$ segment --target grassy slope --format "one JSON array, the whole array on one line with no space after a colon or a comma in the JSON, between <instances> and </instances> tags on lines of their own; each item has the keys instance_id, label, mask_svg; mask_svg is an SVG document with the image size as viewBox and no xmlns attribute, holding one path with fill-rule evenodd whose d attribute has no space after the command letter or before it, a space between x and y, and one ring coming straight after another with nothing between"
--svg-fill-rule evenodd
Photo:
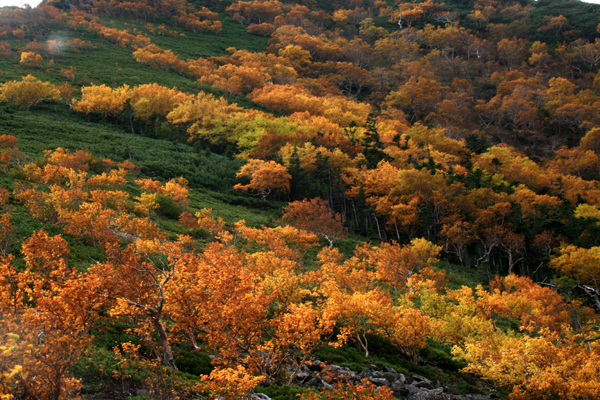
<instances>
[{"instance_id":1,"label":"grassy slope","mask_svg":"<svg viewBox=\"0 0 600 400\"><path fill-rule=\"evenodd\" d=\"M60 84L66 80L60 73L60 69L65 69L75 66L77 71L73 84L76 88L92 84L105 84L114 87L126 84L131 86L149 83L157 83L164 86L173 87L196 94L199 90L209 91L216 95L223 95L223 92L198 83L196 80L189 79L170 71L154 70L137 63L132 55L133 51L113 44L84 31L63 30L55 32L48 32L45 38L39 40L53 39L66 41L70 39L79 38L96 46L97 50L76 53L64 52L53 58L54 66L50 68L50 57L44 55L43 68L25 69L19 66L19 56L14 52L12 57L0 60L0 83L12 80L19 80L22 76L30 74L44 81ZM165 49L170 49L184 59L195 59L202 57L227 55L226 49L232 47L254 51L265 51L268 39L250 35L245 32L245 27L236 23L227 17L223 17L223 33L219 35L209 34L196 34L186 31L184 37L169 37L155 36L144 30L144 34L151 38L154 43ZM144 24L112 19L104 23L119 29L144 28ZM13 49L21 48L34 37L26 37L24 42L13 40L9 41ZM256 108L246 98L235 98L230 100ZM179 32L185 32L177 28L170 28ZM80 96L75 92L74 97Z\"/></svg>"},{"instance_id":2,"label":"grassy slope","mask_svg":"<svg viewBox=\"0 0 600 400\"><path fill-rule=\"evenodd\" d=\"M236 172L242 164L242 160L233 160L214 154L198 153L191 147L184 144L149 138L124 132L124 127L97 123L90 123L64 110L55 113L52 107L41 106L31 111L6 111L0 118L0 134L9 134L18 137L18 147L33 159L42 155L44 150L49 150L61 147L73 150L84 150L100 157L110 158L116 161L131 160L142 168L142 172L167 179L182 176L187 179L194 190L191 195L191 205L193 209L214 208L216 216L221 216L230 222L245 218L251 226L268 223L277 217L274 211L279 205L248 198L232 190Z\"/></svg>"},{"instance_id":3,"label":"grassy slope","mask_svg":"<svg viewBox=\"0 0 600 400\"><path fill-rule=\"evenodd\" d=\"M69 111L66 105L39 105L28 111L3 107L0 119L0 134L10 134L18 137L18 147L32 158L38 157L46 150L62 147L74 150L82 149L102 157L108 157L116 161L131 159L144 170L167 179L183 175L195 190L192 194L192 206L215 208L215 214L229 221L245 219L252 225L267 223L274 220L273 209L279 206L247 197L232 190L236 172L244 162L208 153L198 152L186 144L154 139L132 134L125 125L115 125L101 121L89 122L85 115ZM154 82L169 87L176 86L183 90L195 93L201 87L197 82L171 72L153 70L136 62L130 49L124 49L85 31L64 30L57 32L48 32L45 38L36 38L40 42L46 39L66 40L79 38L98 46L97 51L73 53L65 52L54 58L54 70L50 70L47 56L44 62L44 69L24 69L19 66L16 53L12 58L0 60L0 82L18 79L27 74L31 74L42 80L59 84L65 80L60 74L60 69L76 66L78 70L73 85L106 84L112 86L145 84ZM222 35L185 33L184 37L170 37L154 36L145 32L154 43L166 49L171 49L185 59L227 54L225 48L234 47L257 51L265 51L267 39L248 35L244 27L223 16L223 31ZM145 24L118 19L104 20L106 25L122 29L135 27L145 30ZM25 38L25 42L11 41L12 48L23 47L30 38ZM178 32L184 32L178 28L169 28Z\"/></svg>"}]
</instances>

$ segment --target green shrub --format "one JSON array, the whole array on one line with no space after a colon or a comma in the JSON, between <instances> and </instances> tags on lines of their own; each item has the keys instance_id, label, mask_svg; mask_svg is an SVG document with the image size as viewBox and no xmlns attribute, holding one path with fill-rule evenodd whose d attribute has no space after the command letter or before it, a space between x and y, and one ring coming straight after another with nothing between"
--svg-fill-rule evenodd
<instances>
[{"instance_id":1,"label":"green shrub","mask_svg":"<svg viewBox=\"0 0 600 400\"><path fill-rule=\"evenodd\" d=\"M87 390L94 391L101 391L113 388L117 388L123 390L142 386L145 379L149 377L148 373L142 368L136 368L135 362L125 367L115 355L113 351L103 348L92 346L88 350L82 359L75 364L72 371L75 376L86 386Z\"/></svg>"},{"instance_id":2,"label":"green shrub","mask_svg":"<svg viewBox=\"0 0 600 400\"><path fill-rule=\"evenodd\" d=\"M472 394L478 394L485 395L486 393L480 389L468 383L466 383L458 387L458 389L459 393L463 395Z\"/></svg>"},{"instance_id":3,"label":"green shrub","mask_svg":"<svg viewBox=\"0 0 600 400\"><path fill-rule=\"evenodd\" d=\"M205 352L193 352L186 350L176 349L175 360L176 364L180 371L196 376L203 375L209 375L213 368L210 357Z\"/></svg>"},{"instance_id":4,"label":"green shrub","mask_svg":"<svg viewBox=\"0 0 600 400\"><path fill-rule=\"evenodd\" d=\"M157 194L156 201L159 205L158 209L158 213L161 215L174 220L178 219L181 213L181 207L176 203L174 201L171 197L165 196L161 194Z\"/></svg>"},{"instance_id":5,"label":"green shrub","mask_svg":"<svg viewBox=\"0 0 600 400\"><path fill-rule=\"evenodd\" d=\"M422 358L440 368L447 370L456 372L467 366L466 363L455 360L451 353L451 347L447 345L434 340L428 340L425 348L421 350L420 355Z\"/></svg>"}]
</instances>

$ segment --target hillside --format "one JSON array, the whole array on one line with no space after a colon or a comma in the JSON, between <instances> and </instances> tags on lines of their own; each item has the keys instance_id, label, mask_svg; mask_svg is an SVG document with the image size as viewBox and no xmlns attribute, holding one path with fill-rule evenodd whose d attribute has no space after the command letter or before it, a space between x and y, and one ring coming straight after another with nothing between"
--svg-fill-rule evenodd
<instances>
[{"instance_id":1,"label":"hillside","mask_svg":"<svg viewBox=\"0 0 600 400\"><path fill-rule=\"evenodd\" d=\"M306 0L295 3L269 1L46 0L35 9L0 8L0 382L1 399L137 398L315 399L600 399L600 144L600 6L574 1L462 1Z\"/></svg>"}]
</instances>

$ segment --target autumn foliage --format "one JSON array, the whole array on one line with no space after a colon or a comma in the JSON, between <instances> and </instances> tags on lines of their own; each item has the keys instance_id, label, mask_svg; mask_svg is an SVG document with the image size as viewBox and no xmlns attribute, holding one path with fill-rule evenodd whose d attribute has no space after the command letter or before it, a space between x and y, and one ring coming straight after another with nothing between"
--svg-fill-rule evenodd
<instances>
[{"instance_id":1,"label":"autumn foliage","mask_svg":"<svg viewBox=\"0 0 600 400\"><path fill-rule=\"evenodd\" d=\"M298 228L313 232L329 241L331 248L333 245L333 240L344 235L344 230L342 225L341 216L333 213L324 200L316 199L292 202L284 209L285 212L282 217L283 221Z\"/></svg>"},{"instance_id":2,"label":"autumn foliage","mask_svg":"<svg viewBox=\"0 0 600 400\"><path fill-rule=\"evenodd\" d=\"M27 75L20 81L10 81L6 82L0 86L0 101L16 103L15 104L29 108L36 105L42 101L50 99L57 100L61 100L61 94L58 87L47 82L43 82L31 75Z\"/></svg>"},{"instance_id":3,"label":"autumn foliage","mask_svg":"<svg viewBox=\"0 0 600 400\"><path fill-rule=\"evenodd\" d=\"M182 0L48 1L36 8L0 9L0 59L45 77L46 82L32 75L0 84L3 122L11 123L12 113L47 112L40 104L53 104L55 123L72 110L142 135L188 141L203 163L212 151L239 159L230 186L213 197L274 212L268 222L246 223L231 212L207 208L187 180L172 173L162 180L128 162L114 162L77 149L57 148L30 158L18 149L15 136L0 135L0 166L4 180L14 179L14 187L0 188L0 399L76 399L82 386L74 371L94 355L85 351L114 330L123 336L110 349L110 379L123 385L136 379L157 398L181 398L185 390L228 399L248 398L259 384L293 385L315 356L344 346L369 360L382 344L397 357L420 363L435 345L451 350L453 367L508 389L511 399L600 398L599 370L600 250L597 241L600 217L600 40L597 26L564 8L550 10L544 3L480 0L459 7L455 2L398 2L332 0L323 11L315 1L289 5L276 0L233 1L224 6L208 0L203 7ZM108 51L102 41L126 56L145 72L176 82L178 87L132 81L117 64L111 83L71 63L75 53ZM331 377L327 399L392 399L390 388L359 380L337 381ZM209 356L212 369L190 384L173 372L182 364L182 350ZM184 36L187 43L215 40L217 49L189 49L191 60L162 44ZM263 42L230 44L234 24ZM72 256L74 245L92 250L83 259ZM474 279L469 286L461 286L462 274ZM66 41L48 32L70 32Z\"/></svg>"},{"instance_id":4,"label":"autumn foliage","mask_svg":"<svg viewBox=\"0 0 600 400\"><path fill-rule=\"evenodd\" d=\"M272 193L285 194L289 192L290 185L289 181L291 177L284 166L278 164L272 161L268 162L264 162L260 160L249 160L248 164L243 167L237 175L237 177L245 177L250 179L250 183L245 185L243 184L237 184L234 188L238 190L254 192L264 200Z\"/></svg>"},{"instance_id":5,"label":"autumn foliage","mask_svg":"<svg viewBox=\"0 0 600 400\"><path fill-rule=\"evenodd\" d=\"M37 54L34 52L23 52L21 55L20 65L26 68L37 68L41 66L43 59L41 55Z\"/></svg>"}]
</instances>

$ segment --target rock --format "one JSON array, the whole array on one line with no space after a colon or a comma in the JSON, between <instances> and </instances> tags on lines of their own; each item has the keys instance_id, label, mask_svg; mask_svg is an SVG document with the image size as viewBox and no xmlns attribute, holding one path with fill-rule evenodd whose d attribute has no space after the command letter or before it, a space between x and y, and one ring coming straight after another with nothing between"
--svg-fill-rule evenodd
<instances>
[{"instance_id":1,"label":"rock","mask_svg":"<svg viewBox=\"0 0 600 400\"><path fill-rule=\"evenodd\" d=\"M313 376L304 383L304 386L310 388L318 389L322 387L322 383L321 379L315 376Z\"/></svg>"},{"instance_id":2,"label":"rock","mask_svg":"<svg viewBox=\"0 0 600 400\"><path fill-rule=\"evenodd\" d=\"M308 367L311 371L320 372L322 371L323 366L322 362L318 360L314 360L311 364L308 365Z\"/></svg>"},{"instance_id":3,"label":"rock","mask_svg":"<svg viewBox=\"0 0 600 400\"><path fill-rule=\"evenodd\" d=\"M368 380L372 383L377 386L389 386L390 384L388 380L384 378L373 377L369 377Z\"/></svg>"},{"instance_id":4,"label":"rock","mask_svg":"<svg viewBox=\"0 0 600 400\"><path fill-rule=\"evenodd\" d=\"M426 389L421 389L417 387L412 384L404 387L408 390L408 391L410 395L414 395L421 391L425 390Z\"/></svg>"},{"instance_id":5,"label":"rock","mask_svg":"<svg viewBox=\"0 0 600 400\"><path fill-rule=\"evenodd\" d=\"M413 400L443 400L447 399L443 392L443 388L437 388L439 389L427 390L421 390L413 395L408 399Z\"/></svg>"},{"instance_id":6,"label":"rock","mask_svg":"<svg viewBox=\"0 0 600 400\"><path fill-rule=\"evenodd\" d=\"M454 395L459 395L460 393L457 386L455 385L448 385L445 390L446 393Z\"/></svg>"},{"instance_id":7,"label":"rock","mask_svg":"<svg viewBox=\"0 0 600 400\"><path fill-rule=\"evenodd\" d=\"M334 386L330 384L323 380L321 380L322 386L323 384L324 389L329 390L330 390L330 391L334 389Z\"/></svg>"},{"instance_id":8,"label":"rock","mask_svg":"<svg viewBox=\"0 0 600 400\"><path fill-rule=\"evenodd\" d=\"M265 394L261 393L254 393L250 395L250 398L253 400L272 400L270 397Z\"/></svg>"},{"instance_id":9,"label":"rock","mask_svg":"<svg viewBox=\"0 0 600 400\"><path fill-rule=\"evenodd\" d=\"M419 388L429 389L433 389L433 384L432 386L431 382L421 381L415 381L417 382L413 382L413 385ZM442 390L443 392L443 389Z\"/></svg>"},{"instance_id":10,"label":"rock","mask_svg":"<svg viewBox=\"0 0 600 400\"><path fill-rule=\"evenodd\" d=\"M367 369L371 371L382 371L382 368L378 366L373 364L370 364L366 366Z\"/></svg>"},{"instance_id":11,"label":"rock","mask_svg":"<svg viewBox=\"0 0 600 400\"><path fill-rule=\"evenodd\" d=\"M469 394L465 395L447 395L447 398L451 400L490 400L490 397L485 395L473 394Z\"/></svg>"},{"instance_id":12,"label":"rock","mask_svg":"<svg viewBox=\"0 0 600 400\"><path fill-rule=\"evenodd\" d=\"M345 379L352 379L356 378L356 373L350 370L349 368L345 367L341 367L336 365L332 365L327 369L336 376Z\"/></svg>"},{"instance_id":13,"label":"rock","mask_svg":"<svg viewBox=\"0 0 600 400\"><path fill-rule=\"evenodd\" d=\"M382 378L386 379L390 383L395 381L398 380L402 380L403 384L405 382L405 378L404 375L398 373L394 371L395 372L390 372L386 371L382 372L377 371L367 375L366 377L370 379L369 376L371 377L378 378Z\"/></svg>"},{"instance_id":14,"label":"rock","mask_svg":"<svg viewBox=\"0 0 600 400\"><path fill-rule=\"evenodd\" d=\"M310 377L311 376L308 372L300 370L296 375L294 379L302 381Z\"/></svg>"},{"instance_id":15,"label":"rock","mask_svg":"<svg viewBox=\"0 0 600 400\"><path fill-rule=\"evenodd\" d=\"M400 381L401 383L405 383L406 381L406 379L404 375L400 373L385 373L381 375L386 379L391 382Z\"/></svg>"},{"instance_id":16,"label":"rock","mask_svg":"<svg viewBox=\"0 0 600 400\"><path fill-rule=\"evenodd\" d=\"M432 381L420 375L413 374L413 380L421 382L425 382L431 384L432 384Z\"/></svg>"},{"instance_id":17,"label":"rock","mask_svg":"<svg viewBox=\"0 0 600 400\"><path fill-rule=\"evenodd\" d=\"M402 374L389 367L379 367L371 363L362 373L356 373L348 368L335 365L328 365L318 360L313 361L301 367L296 374L294 383L302 387L319 390L333 390L332 383L336 381L356 384L366 378L379 389L384 386L390 388L396 398L412 400L490 400L491 396L470 394L466 395L459 395L458 386L451 384L454 382L446 382L447 386L436 380L435 384L429 379L417 374ZM267 397L252 397L252 400L272 400ZM287 369L288 373L292 373L291 367ZM323 380L326 376L328 381Z\"/></svg>"},{"instance_id":18,"label":"rock","mask_svg":"<svg viewBox=\"0 0 600 400\"><path fill-rule=\"evenodd\" d=\"M396 397L405 397L409 395L410 395L410 391L406 388L404 384L397 380L390 385L390 388L393 392Z\"/></svg>"},{"instance_id":19,"label":"rock","mask_svg":"<svg viewBox=\"0 0 600 400\"><path fill-rule=\"evenodd\" d=\"M407 380L404 374L400 373L396 373L395 377L396 377L395 381L400 382L402 384L406 384L407 382Z\"/></svg>"}]
</instances>

